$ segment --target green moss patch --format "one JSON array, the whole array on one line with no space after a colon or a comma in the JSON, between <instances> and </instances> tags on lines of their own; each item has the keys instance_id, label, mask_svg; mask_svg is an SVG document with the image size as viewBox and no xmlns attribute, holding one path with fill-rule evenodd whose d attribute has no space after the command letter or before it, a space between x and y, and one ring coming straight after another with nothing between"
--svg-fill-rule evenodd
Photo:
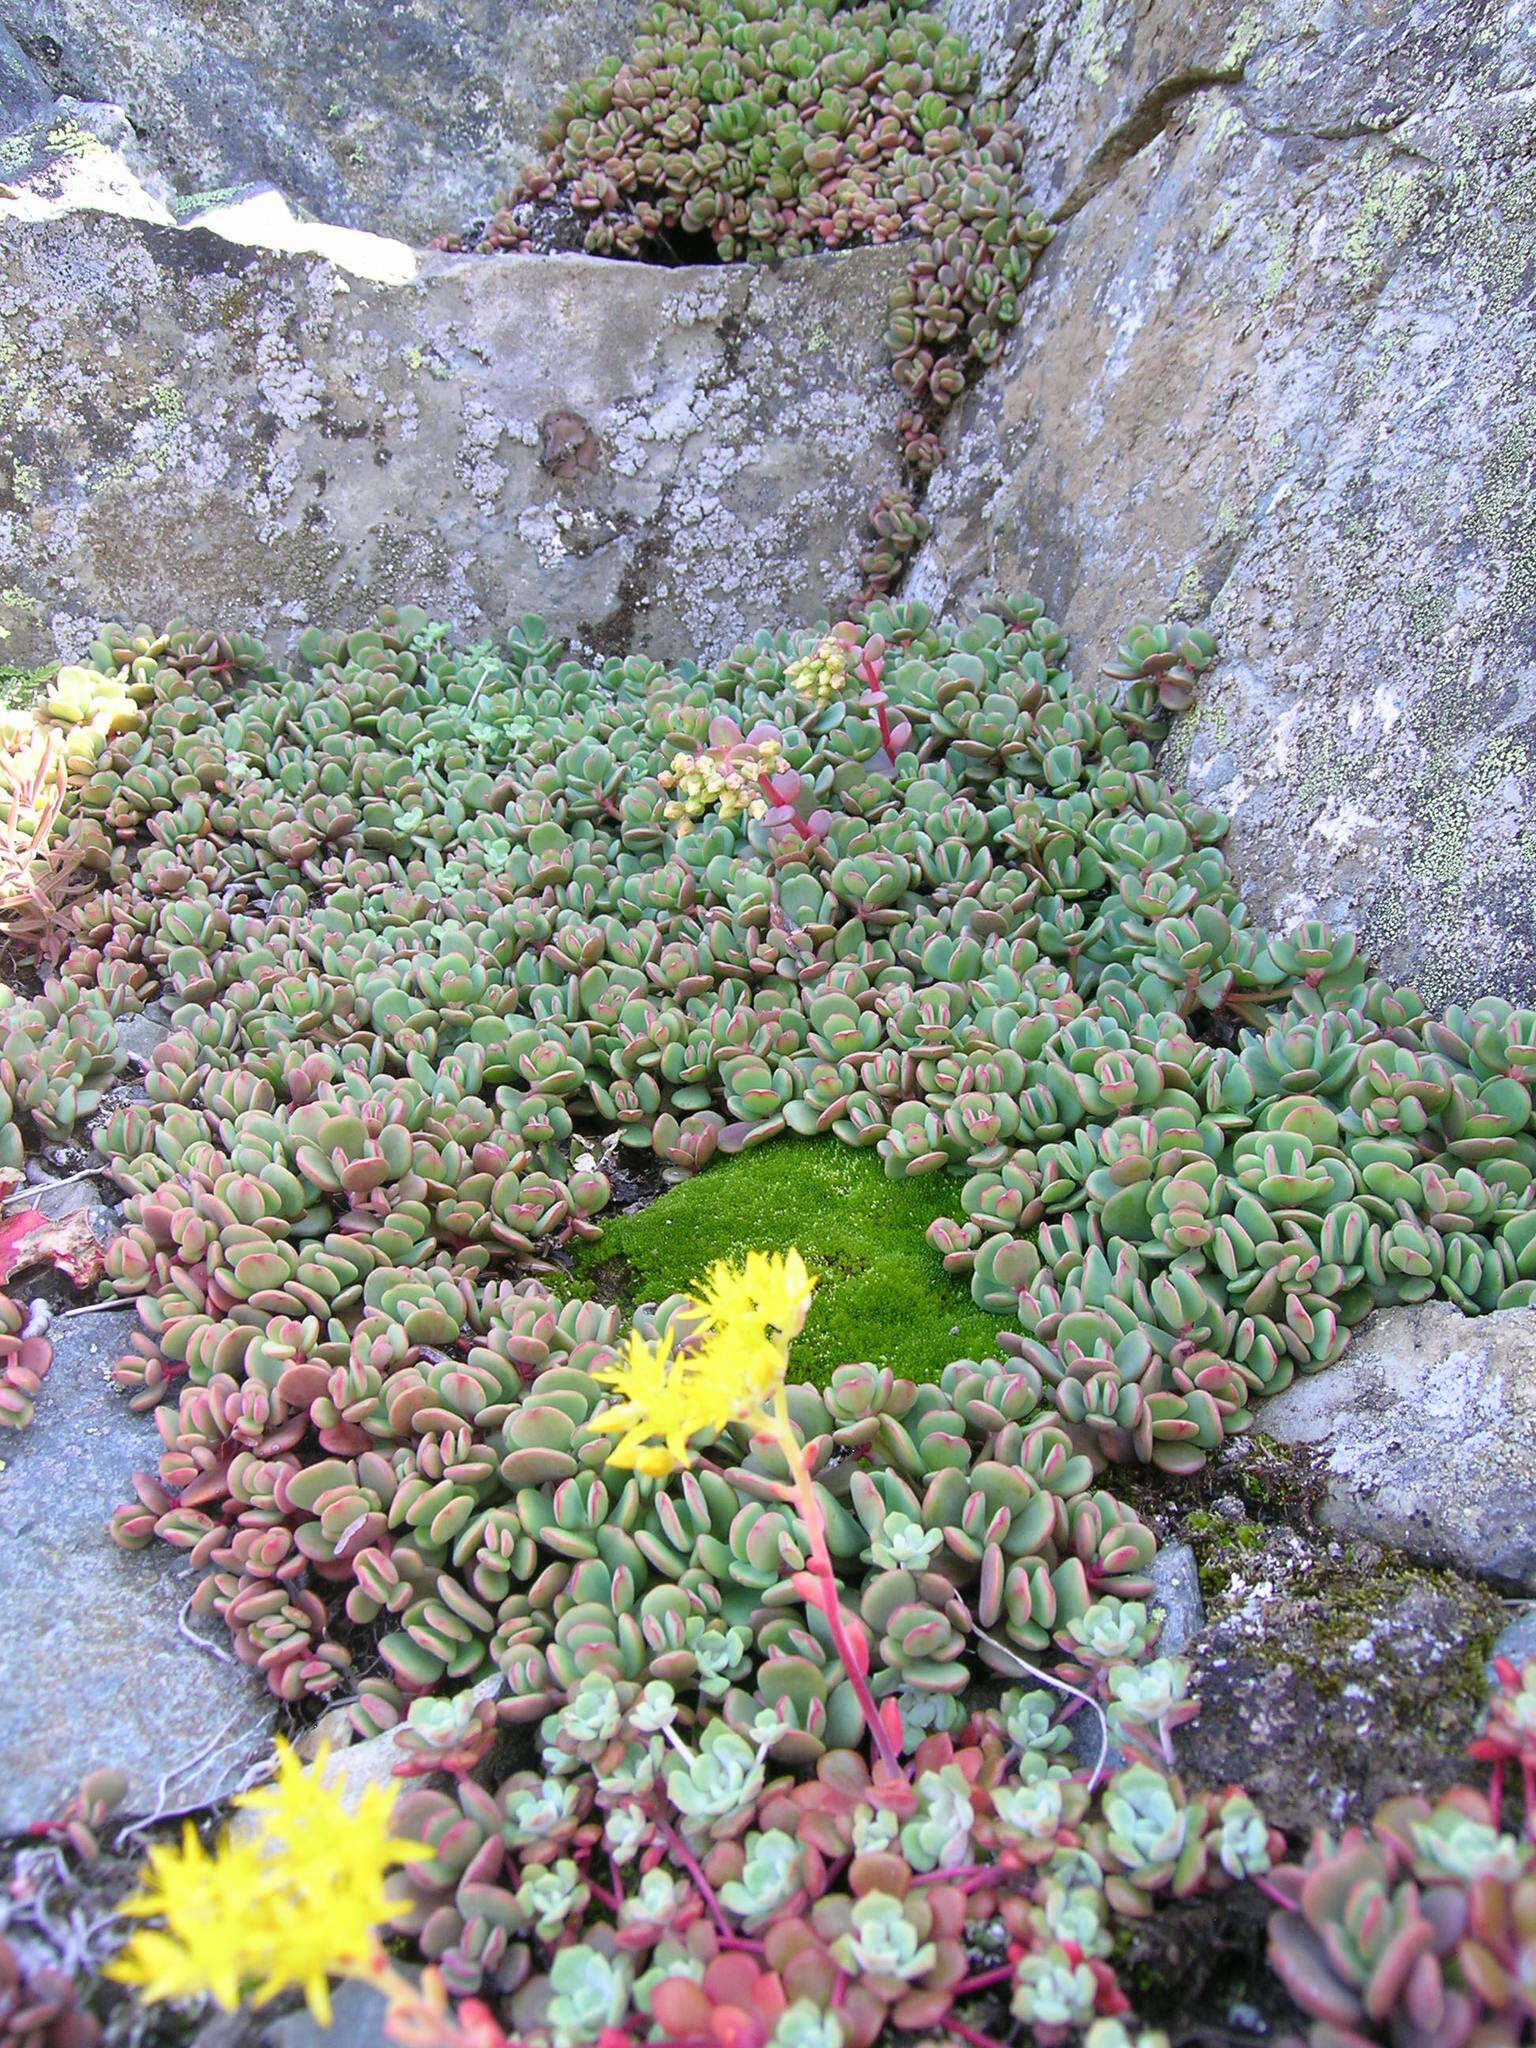
<instances>
[{"instance_id":1,"label":"green moss patch","mask_svg":"<svg viewBox=\"0 0 1536 2048\"><path fill-rule=\"evenodd\" d=\"M949 1274L924 1234L932 1219L961 1214L959 1184L939 1174L892 1182L872 1153L829 1141L780 1141L720 1162L639 1210L604 1220L602 1239L579 1252L575 1269L578 1289L619 1299L627 1309L691 1288L715 1260L737 1258L750 1249L783 1250L796 1245L819 1282L813 1309L793 1354L798 1376L822 1384L836 1365L851 1359L886 1365L917 1381L934 1379L953 1358L994 1356L997 1334L1007 1321L975 1308L963 1281Z\"/></svg>"},{"instance_id":2,"label":"green moss patch","mask_svg":"<svg viewBox=\"0 0 1536 2048\"><path fill-rule=\"evenodd\" d=\"M0 663L0 708L11 710L24 710L30 708L51 682L57 670L57 663L45 663L29 670L13 664Z\"/></svg>"}]
</instances>

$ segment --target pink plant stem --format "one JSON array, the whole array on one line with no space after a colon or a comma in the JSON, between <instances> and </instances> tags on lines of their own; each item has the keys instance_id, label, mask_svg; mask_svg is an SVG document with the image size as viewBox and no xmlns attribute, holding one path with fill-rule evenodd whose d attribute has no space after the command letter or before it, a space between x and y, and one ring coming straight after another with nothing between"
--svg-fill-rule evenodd
<instances>
[{"instance_id":1,"label":"pink plant stem","mask_svg":"<svg viewBox=\"0 0 1536 2048\"><path fill-rule=\"evenodd\" d=\"M812 1570L821 1587L817 1605L826 1618L833 1643L857 1697L879 1759L889 1773L904 1779L906 1775L887 1733L875 1701L851 1645L843 1619L836 1576L827 1544L825 1521L801 1447L790 1428L781 1393L777 1396L773 1431L791 1471L796 1502L807 1531Z\"/></svg>"},{"instance_id":2,"label":"pink plant stem","mask_svg":"<svg viewBox=\"0 0 1536 2048\"><path fill-rule=\"evenodd\" d=\"M720 1934L726 1941L734 1943L738 1938L725 1917L713 1888L696 1857L663 1814L657 1811L655 1817L658 1827L678 1861L691 1878L707 1906Z\"/></svg>"},{"instance_id":3,"label":"pink plant stem","mask_svg":"<svg viewBox=\"0 0 1536 2048\"><path fill-rule=\"evenodd\" d=\"M1289 1912L1296 1910L1295 1902L1288 1898L1269 1883L1264 1877L1255 1875L1249 1880L1260 1893L1274 1905Z\"/></svg>"},{"instance_id":4,"label":"pink plant stem","mask_svg":"<svg viewBox=\"0 0 1536 2048\"><path fill-rule=\"evenodd\" d=\"M981 1865L969 1864L946 1870L937 1870L917 1876L912 1880L912 1888L940 1883L953 1885L964 1894L988 1886L1002 1886L1027 1873L1025 1869L1006 1868L999 1865Z\"/></svg>"},{"instance_id":5,"label":"pink plant stem","mask_svg":"<svg viewBox=\"0 0 1536 2048\"><path fill-rule=\"evenodd\" d=\"M953 1995L959 1998L1004 1982L1011 1981L1014 1975L1014 1964L1006 1963L976 1973L968 1977L957 1986Z\"/></svg>"},{"instance_id":6,"label":"pink plant stem","mask_svg":"<svg viewBox=\"0 0 1536 2048\"><path fill-rule=\"evenodd\" d=\"M759 776L758 780L759 788L774 808L786 808L784 799L779 796L770 780L765 776ZM804 842L814 837L810 827L790 808L787 821Z\"/></svg>"},{"instance_id":7,"label":"pink plant stem","mask_svg":"<svg viewBox=\"0 0 1536 2048\"><path fill-rule=\"evenodd\" d=\"M957 2019L952 2014L946 2017L944 2025L948 2033L969 2044L969 2048L1001 2048L1001 2044L994 2037L972 2028Z\"/></svg>"}]
</instances>

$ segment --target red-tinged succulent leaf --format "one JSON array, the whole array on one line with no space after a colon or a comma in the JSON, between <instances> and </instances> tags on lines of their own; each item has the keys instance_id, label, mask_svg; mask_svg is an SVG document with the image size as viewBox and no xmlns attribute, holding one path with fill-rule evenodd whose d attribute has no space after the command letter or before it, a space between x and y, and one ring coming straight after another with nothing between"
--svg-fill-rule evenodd
<instances>
[{"instance_id":1,"label":"red-tinged succulent leaf","mask_svg":"<svg viewBox=\"0 0 1536 2048\"><path fill-rule=\"evenodd\" d=\"M1417 1911L1417 1895L1412 1886L1404 1886L1398 1894L1411 1893L1410 1916L1398 1929L1381 1952L1365 1991L1364 2004L1368 2016L1377 2021L1383 2020L1398 2002L1411 1975L1419 1961L1428 1955L1433 1943L1433 1929Z\"/></svg>"},{"instance_id":2,"label":"red-tinged succulent leaf","mask_svg":"<svg viewBox=\"0 0 1536 2048\"><path fill-rule=\"evenodd\" d=\"M651 1995L651 2015L670 2039L710 2038L714 2008L711 1999L691 1977L677 1976L664 1979L654 1986Z\"/></svg>"},{"instance_id":3,"label":"red-tinged succulent leaf","mask_svg":"<svg viewBox=\"0 0 1536 2048\"><path fill-rule=\"evenodd\" d=\"M848 1888L856 1898L878 1891L899 1899L905 1897L911 1885L913 1874L909 1865L898 1852L868 1852L855 1858L847 1873Z\"/></svg>"},{"instance_id":4,"label":"red-tinged succulent leaf","mask_svg":"<svg viewBox=\"0 0 1536 2048\"><path fill-rule=\"evenodd\" d=\"M1311 2016L1346 2028L1366 2016L1363 2001L1354 1988L1337 1976L1322 1941L1299 1914L1277 1914L1269 1920L1268 1961L1296 2003Z\"/></svg>"},{"instance_id":5,"label":"red-tinged succulent leaf","mask_svg":"<svg viewBox=\"0 0 1536 2048\"><path fill-rule=\"evenodd\" d=\"M905 1992L891 2008L890 2017L895 2026L910 2030L925 2030L939 2028L952 2003L952 1987L926 1987Z\"/></svg>"},{"instance_id":6,"label":"red-tinged succulent leaf","mask_svg":"<svg viewBox=\"0 0 1536 2048\"><path fill-rule=\"evenodd\" d=\"M1446 1988L1439 1961L1433 1953L1425 1952L1416 1958L1404 1981L1397 2004L1415 2032L1439 2039L1447 2016Z\"/></svg>"}]
</instances>

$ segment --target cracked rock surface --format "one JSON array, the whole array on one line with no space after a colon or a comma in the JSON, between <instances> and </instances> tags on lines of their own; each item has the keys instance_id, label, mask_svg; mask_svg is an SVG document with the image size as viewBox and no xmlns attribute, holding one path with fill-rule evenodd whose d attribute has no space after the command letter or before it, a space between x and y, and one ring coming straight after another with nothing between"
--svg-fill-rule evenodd
<instances>
[{"instance_id":1,"label":"cracked rock surface","mask_svg":"<svg viewBox=\"0 0 1536 2048\"><path fill-rule=\"evenodd\" d=\"M451 0L314 0L298 9L256 0L212 8L189 0L0 0L0 129L44 112L54 97L121 106L166 183L185 201L249 183L272 183L325 219L423 240L488 207L535 155L537 129L561 86L626 47L639 0Z\"/></svg>"},{"instance_id":2,"label":"cracked rock surface","mask_svg":"<svg viewBox=\"0 0 1536 2048\"><path fill-rule=\"evenodd\" d=\"M1323 1520L1334 1526L1384 1541L1416 1556L1487 1576L1527 1594L1536 1593L1536 1313L1519 1308L1470 1319L1446 1301L1381 1313L1355 1338L1341 1360L1324 1372L1297 1381L1263 1407L1260 1427L1278 1442L1314 1446L1326 1482Z\"/></svg>"},{"instance_id":3,"label":"cracked rock surface","mask_svg":"<svg viewBox=\"0 0 1536 2048\"><path fill-rule=\"evenodd\" d=\"M1175 1737L1181 1769L1192 1784L1245 1783L1276 1824L1303 1840L1319 1824L1334 1828L1366 1820L1384 1798L1411 1788L1435 1793L1467 1778L1465 1751L1483 1702L1490 1653L1517 1654L1525 1636L1525 1603L1452 1564L1433 1564L1330 1521L1327 1469L1318 1450L1276 1442L1267 1428L1282 1396L1260 1408L1254 1431L1231 1439L1200 1473L1171 1483L1150 1472L1131 1481L1137 1509L1148 1520L1178 1575L1198 1583L1189 1636L1176 1631L1179 1655L1189 1658L1202 1713ZM1347 1372L1350 1355L1315 1379L1320 1386Z\"/></svg>"},{"instance_id":4,"label":"cracked rock surface","mask_svg":"<svg viewBox=\"0 0 1536 2048\"><path fill-rule=\"evenodd\" d=\"M898 477L897 392L881 341L900 249L862 250L764 269L658 269L575 257L406 256L416 273L403 283L373 283L322 259L242 248L208 232L75 213L9 227L0 258L0 662L80 657L100 620L196 616L283 641L306 622L362 623L386 603L418 603L474 637L529 611L599 650L719 658L763 622L809 623L856 588L865 507Z\"/></svg>"},{"instance_id":5,"label":"cracked rock surface","mask_svg":"<svg viewBox=\"0 0 1536 2048\"><path fill-rule=\"evenodd\" d=\"M117 1550L107 1531L110 1509L131 1496L131 1474L154 1460L155 1436L109 1379L133 1323L131 1315L96 1312L54 1324L55 1357L29 1429L0 1445L0 1611L6 1622L0 1661L0 1834L14 1834L54 1814L93 1769L115 1766L130 1779L124 1813L181 1812L229 1796L255 1761L267 1754L278 1709L262 1681L228 1656L197 1651L178 1628L189 1590L156 1557Z\"/></svg>"},{"instance_id":6,"label":"cracked rock surface","mask_svg":"<svg viewBox=\"0 0 1536 2048\"><path fill-rule=\"evenodd\" d=\"M1536 812L1536 215L1536 12L1511 0L1137 0L1053 0L1013 27L1036 198L1062 222L1002 361L968 398L926 505L936 527L906 592L942 604L994 587L1031 586L1069 632L1080 673L1095 673L1138 613L1209 621L1223 657L1170 742L1169 769L1234 818L1231 852L1256 912L1273 924L1321 915L1359 931L1365 950L1438 1005L1488 991L1527 1001L1536 993L1536 937L1528 879ZM975 0L978 34L1009 10Z\"/></svg>"},{"instance_id":7,"label":"cracked rock surface","mask_svg":"<svg viewBox=\"0 0 1536 2048\"><path fill-rule=\"evenodd\" d=\"M1273 1823L1304 1838L1315 1826L1364 1822L1385 1798L1409 1789L1437 1793L1468 1777L1464 1756L1483 1698L1483 1662L1504 1610L1488 1590L1453 1573L1414 1569L1372 1543L1327 1537L1314 1529L1244 1523L1240 1518L1199 1541L1209 1623L1188 1650L1203 1711L1179 1736L1180 1763L1194 1783L1243 1782Z\"/></svg>"}]
</instances>

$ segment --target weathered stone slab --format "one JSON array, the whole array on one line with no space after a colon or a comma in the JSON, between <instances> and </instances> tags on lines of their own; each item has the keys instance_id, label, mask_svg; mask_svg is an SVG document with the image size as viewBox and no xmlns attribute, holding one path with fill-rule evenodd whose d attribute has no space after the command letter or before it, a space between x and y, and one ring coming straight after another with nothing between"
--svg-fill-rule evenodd
<instances>
[{"instance_id":1,"label":"weathered stone slab","mask_svg":"<svg viewBox=\"0 0 1536 2048\"><path fill-rule=\"evenodd\" d=\"M1149 1572L1155 1587L1148 1606L1162 1615L1156 1650L1158 1656L1174 1656L1182 1653L1204 1625L1205 1618L1195 1555L1188 1543L1173 1543L1159 1548Z\"/></svg>"},{"instance_id":2,"label":"weathered stone slab","mask_svg":"<svg viewBox=\"0 0 1536 2048\"><path fill-rule=\"evenodd\" d=\"M385 2000L373 1987L356 1981L343 1981L332 1988L332 2024L323 2028L301 2004L274 2016L271 2011L246 2009L230 2014L219 2012L202 2022L192 2040L192 2048L380 2048L389 2038L383 2031Z\"/></svg>"},{"instance_id":3,"label":"weathered stone slab","mask_svg":"<svg viewBox=\"0 0 1536 2048\"><path fill-rule=\"evenodd\" d=\"M0 27L0 133L6 133L33 120L47 108L52 98L45 77L9 32Z\"/></svg>"},{"instance_id":4,"label":"weathered stone slab","mask_svg":"<svg viewBox=\"0 0 1536 2048\"><path fill-rule=\"evenodd\" d=\"M1531 149L1536 130L1536 15L1492 0L1256 0L1054 0L1009 26L1002 0L961 0L961 19L999 17L1023 64L1031 175L1063 226L1032 280L1008 351L967 400L927 504L936 528L906 591L936 603L995 587L1032 586L1070 633L1079 672L1093 675L1138 613L1209 620L1224 654L1170 748L1172 770L1234 817L1231 851L1255 906L1271 924L1321 914L1360 931L1369 950L1437 1003L1488 990L1527 1000L1536 994L1536 923L1528 877L1536 811L1536 271Z\"/></svg>"},{"instance_id":5,"label":"weathered stone slab","mask_svg":"<svg viewBox=\"0 0 1536 2048\"><path fill-rule=\"evenodd\" d=\"M0 1443L0 1612L6 1620L0 1647L0 1833L16 1832L56 1811L93 1767L116 1766L130 1778L127 1812L179 1811L227 1796L269 1744L276 1706L260 1681L245 1668L202 1651L177 1628L190 1589L161 1554L124 1554L111 1543L106 1524L113 1507L130 1496L132 1471L153 1464L159 1440L147 1418L133 1415L108 1375L133 1323L130 1316L102 1313L63 1321L54 1327L55 1359L29 1429Z\"/></svg>"},{"instance_id":6,"label":"weathered stone slab","mask_svg":"<svg viewBox=\"0 0 1536 2048\"><path fill-rule=\"evenodd\" d=\"M1495 1640L1489 1662L1489 1676L1493 1676L1493 1661L1497 1658L1506 1659L1520 1666L1536 1656L1536 1611L1526 1611L1508 1624Z\"/></svg>"},{"instance_id":7,"label":"weathered stone slab","mask_svg":"<svg viewBox=\"0 0 1536 2048\"><path fill-rule=\"evenodd\" d=\"M79 656L100 620L186 618L287 639L306 622L361 625L384 603L420 603L472 635L534 610L599 650L718 656L763 622L810 623L856 588L865 508L898 478L897 393L882 342L889 285L906 258L900 249L867 250L762 269L665 270L577 257L421 257L406 283L373 283L319 258L258 253L206 233L75 214L39 225L11 224L0 262L0 662Z\"/></svg>"},{"instance_id":8,"label":"weathered stone slab","mask_svg":"<svg viewBox=\"0 0 1536 2048\"><path fill-rule=\"evenodd\" d=\"M1208 1619L1189 1653L1202 1714L1174 1736L1180 1767L1190 1784L1243 1784L1273 1823L1305 1838L1315 1826L1366 1822L1385 1798L1410 1789L1435 1794L1467 1778L1466 1750L1484 1699L1482 1653L1497 1628L1503 1604L1486 1588L1450 1572L1414 1567L1372 1543L1308 1529L1241 1524L1198 1540Z\"/></svg>"},{"instance_id":9,"label":"weathered stone slab","mask_svg":"<svg viewBox=\"0 0 1536 2048\"><path fill-rule=\"evenodd\" d=\"M1356 1336L1341 1360L1322 1373L1300 1380L1263 1406L1260 1427L1279 1442L1316 1446L1326 1478L1325 1522L1388 1542L1418 1556L1536 1592L1536 1311L1511 1310L1469 1319L1446 1301L1384 1311Z\"/></svg>"},{"instance_id":10,"label":"weathered stone slab","mask_svg":"<svg viewBox=\"0 0 1536 2048\"><path fill-rule=\"evenodd\" d=\"M639 0L432 0L320 0L296 9L254 0L214 8L189 0L0 0L0 116L13 98L21 120L36 113L39 83L59 94L120 105L170 186L185 200L249 182L270 182L328 219L420 240L488 210L535 154L536 132L561 87L628 48ZM8 31L19 61L13 89L4 48Z\"/></svg>"}]
</instances>

